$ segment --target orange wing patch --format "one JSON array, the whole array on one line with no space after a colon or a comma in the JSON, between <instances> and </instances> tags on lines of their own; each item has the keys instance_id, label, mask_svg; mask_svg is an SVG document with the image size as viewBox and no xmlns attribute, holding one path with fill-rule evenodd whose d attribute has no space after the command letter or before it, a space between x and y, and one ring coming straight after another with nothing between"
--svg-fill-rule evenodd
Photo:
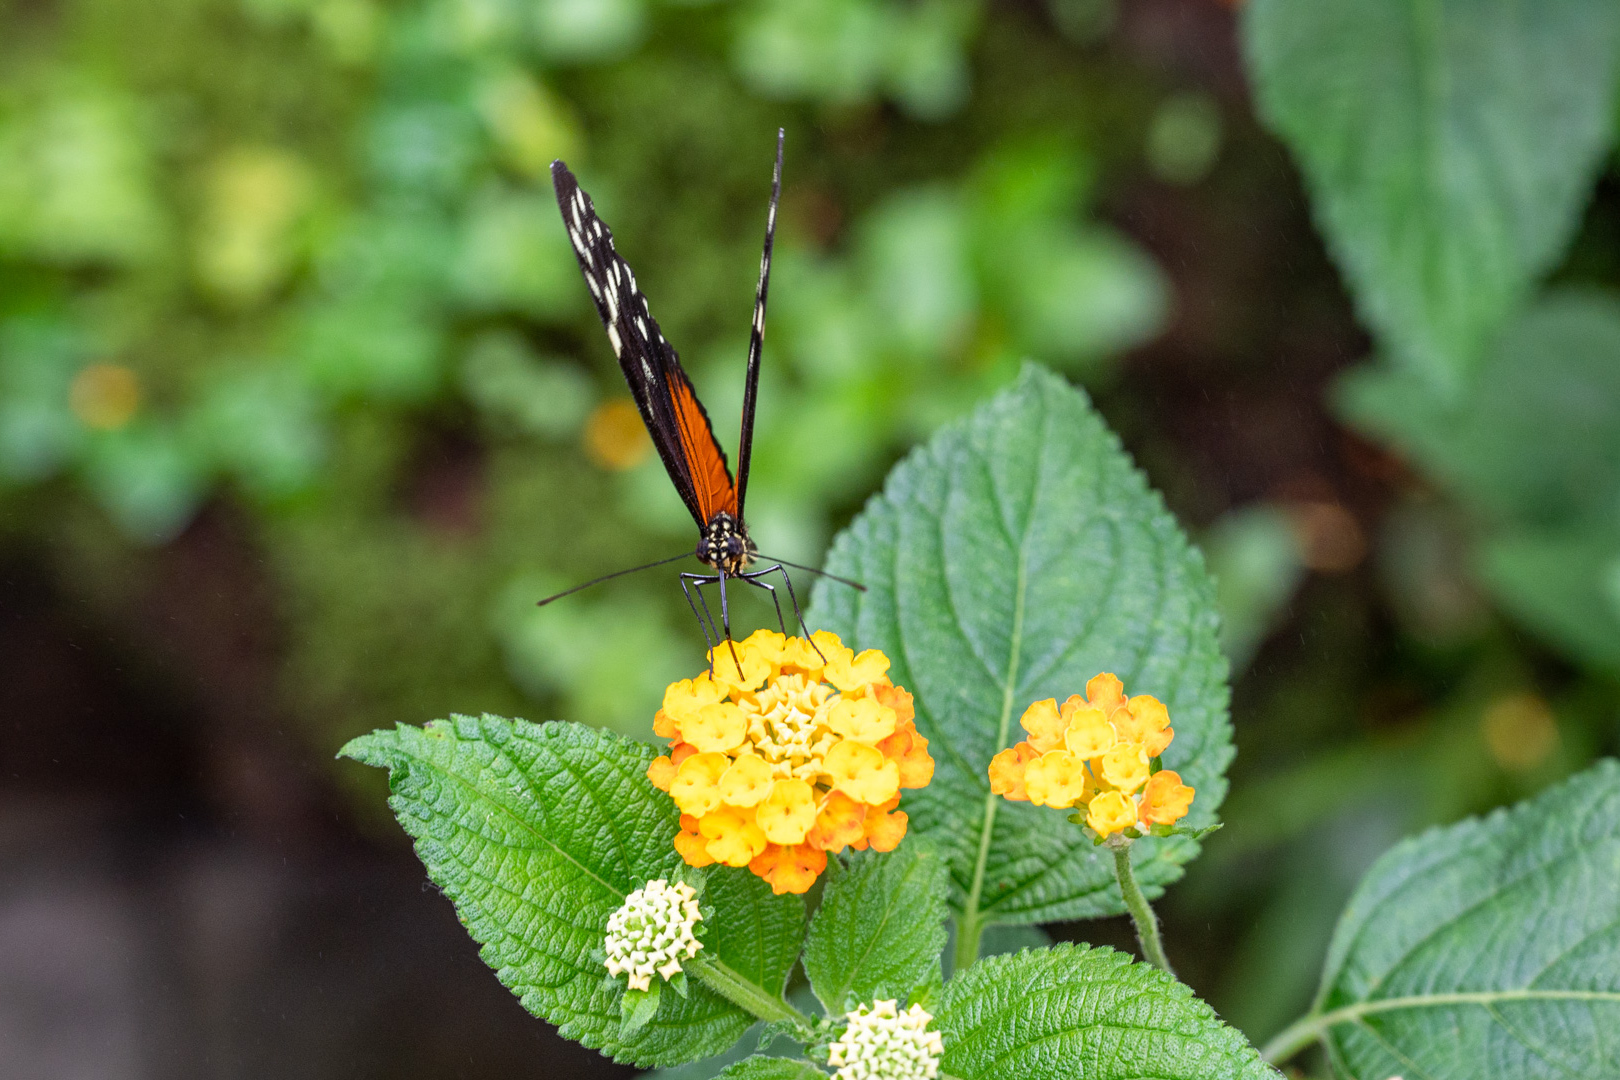
<instances>
[{"instance_id":1,"label":"orange wing patch","mask_svg":"<svg viewBox=\"0 0 1620 1080\"><path fill-rule=\"evenodd\" d=\"M667 380L682 447L704 524L712 520L715 514L723 511L737 517L738 513L736 489L724 456L713 434L710 424L689 383L678 376Z\"/></svg>"}]
</instances>

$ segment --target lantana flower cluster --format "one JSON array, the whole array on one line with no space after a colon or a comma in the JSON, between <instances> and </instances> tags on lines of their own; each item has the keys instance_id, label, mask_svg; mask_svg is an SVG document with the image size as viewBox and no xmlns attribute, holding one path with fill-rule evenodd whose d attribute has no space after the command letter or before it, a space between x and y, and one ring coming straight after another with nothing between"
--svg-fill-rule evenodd
<instances>
[{"instance_id":1,"label":"lantana flower cluster","mask_svg":"<svg viewBox=\"0 0 1620 1080\"><path fill-rule=\"evenodd\" d=\"M1186 815L1195 793L1173 769L1153 771L1151 763L1171 744L1174 734L1166 707L1152 695L1125 696L1122 680L1105 672L1088 681L1085 696L1073 695L1060 706L1052 698L1030 704L1020 721L1029 738L995 755L988 768L992 791L1011 800L1058 808L1085 808L1085 824L1103 839L1134 828L1145 834L1155 825L1172 825Z\"/></svg>"},{"instance_id":2,"label":"lantana flower cluster","mask_svg":"<svg viewBox=\"0 0 1620 1080\"><path fill-rule=\"evenodd\" d=\"M838 1040L829 1046L829 1064L837 1067L836 1080L933 1080L938 1074L943 1047L940 1033L926 1030L933 1016L916 1003L903 1011L898 1010L896 1000L877 1000L870 1006L862 1005L847 1015L847 1027Z\"/></svg>"},{"instance_id":3,"label":"lantana flower cluster","mask_svg":"<svg viewBox=\"0 0 1620 1080\"><path fill-rule=\"evenodd\" d=\"M651 879L645 886L630 893L623 904L608 919L604 942L605 964L610 976L628 975L628 989L645 991L650 988L652 975L657 974L667 981L682 971L682 961L696 956L702 947L693 932L701 918L696 889L681 881L672 885L664 879Z\"/></svg>"},{"instance_id":4,"label":"lantana flower cluster","mask_svg":"<svg viewBox=\"0 0 1620 1080\"><path fill-rule=\"evenodd\" d=\"M891 851L906 834L908 816L898 809L901 789L927 786L935 769L926 740L915 728L912 695L886 678L890 660L877 649L855 654L834 634L820 630L809 639L761 630L742 641L723 643L710 653L711 671L670 685L654 724L655 733L672 740L668 755L657 758L647 770L652 783L670 794L683 814L674 846L691 867L717 862L749 869L780 893L805 893L826 867L827 853L845 849Z\"/></svg>"}]
</instances>

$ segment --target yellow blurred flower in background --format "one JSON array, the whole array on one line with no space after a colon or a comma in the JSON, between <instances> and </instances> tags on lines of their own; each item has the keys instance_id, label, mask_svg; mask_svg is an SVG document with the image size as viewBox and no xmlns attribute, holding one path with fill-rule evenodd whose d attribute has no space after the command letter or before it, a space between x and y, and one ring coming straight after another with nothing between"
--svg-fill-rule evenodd
<instances>
[{"instance_id":1,"label":"yellow blurred flower in background","mask_svg":"<svg viewBox=\"0 0 1620 1080\"><path fill-rule=\"evenodd\" d=\"M131 368L117 364L95 363L86 366L76 374L69 388L69 405L75 416L90 429L109 431L124 427L138 411L141 399L141 389L138 377Z\"/></svg>"},{"instance_id":2,"label":"yellow blurred flower in background","mask_svg":"<svg viewBox=\"0 0 1620 1080\"><path fill-rule=\"evenodd\" d=\"M845 849L891 851L905 836L908 815L898 809L901 789L927 786L935 769L925 738L916 731L911 694L888 680L889 659L876 649L856 654L831 633L819 631L808 640L763 630L711 652L712 671L670 685L654 722L654 732L672 740L669 754L655 759L647 773L652 782L673 797L683 817L674 845L688 864L746 866L779 893L805 893L825 867L827 854Z\"/></svg>"}]
</instances>

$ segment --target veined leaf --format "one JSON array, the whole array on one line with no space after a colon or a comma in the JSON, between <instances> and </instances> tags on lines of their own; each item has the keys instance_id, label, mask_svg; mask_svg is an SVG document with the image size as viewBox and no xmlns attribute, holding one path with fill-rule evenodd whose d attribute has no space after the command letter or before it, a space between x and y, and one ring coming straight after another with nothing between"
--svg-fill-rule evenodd
<instances>
[{"instance_id":1,"label":"veined leaf","mask_svg":"<svg viewBox=\"0 0 1620 1080\"><path fill-rule=\"evenodd\" d=\"M1098 672L1114 671L1132 694L1154 694L1168 705L1176 735L1163 760L1198 791L1186 825L1210 825L1227 788L1223 774L1231 756L1225 661L1218 650L1213 589L1195 550L1079 390L1032 364L1014 386L939 434L894 469L885 486L834 544L826 568L864 583L865 593L822 580L817 586L811 622L835 631L857 648L881 648L892 661L890 677L915 695L918 728L931 740L937 771L930 787L905 794L901 809L948 855L960 924L1030 923L1116 914L1124 910L1108 852L1099 850L1061 812L991 797L986 769L993 754L1023 737L1017 718L1035 700L1073 695ZM1139 879L1154 896L1199 849L1190 838L1147 838L1133 845Z\"/></svg>"},{"instance_id":2,"label":"veined leaf","mask_svg":"<svg viewBox=\"0 0 1620 1080\"><path fill-rule=\"evenodd\" d=\"M672 846L679 815L671 800L645 779L652 748L578 724L536 724L485 715L379 731L350 741L341 754L390 770L391 805L432 877L454 903L461 921L482 945L481 956L530 1011L556 1024L563 1035L620 1060L640 1065L676 1064L716 1054L733 1044L755 1018L693 980L686 996L663 992L657 1014L627 1039L621 1032L620 987L609 982L599 955L609 915L645 881L688 873ZM704 904L713 908L704 948L772 993L780 993L796 956L805 914L800 897L772 897L764 883L745 872L719 867L707 875Z\"/></svg>"},{"instance_id":3,"label":"veined leaf","mask_svg":"<svg viewBox=\"0 0 1620 1080\"><path fill-rule=\"evenodd\" d=\"M1330 948L1316 1014L1302 1026L1324 1030L1331 1057L1340 1075L1425 1077L1431 1080L1562 1080L1620 1076L1620 763L1609 759L1527 803L1417 837L1398 845L1376 862L1347 906Z\"/></svg>"},{"instance_id":4,"label":"veined leaf","mask_svg":"<svg viewBox=\"0 0 1620 1080\"><path fill-rule=\"evenodd\" d=\"M1244 13L1249 65L1263 115L1292 148L1309 183L1317 219L1354 291L1363 317L1388 349L1445 394L1454 393L1496 327L1515 310L1536 278L1559 257L1575 225L1612 134L1614 90L1620 47L1620 6L1608 0L1310 0L1255 0Z\"/></svg>"},{"instance_id":5,"label":"veined leaf","mask_svg":"<svg viewBox=\"0 0 1620 1080\"><path fill-rule=\"evenodd\" d=\"M1220 1022L1210 1007L1172 977L1110 949L1064 944L980 961L948 984L936 1022L946 1047L942 1070L963 1080L1005 1080L1012 1077L1046 1080L1259 1080L1278 1077L1239 1033Z\"/></svg>"},{"instance_id":6,"label":"veined leaf","mask_svg":"<svg viewBox=\"0 0 1620 1080\"><path fill-rule=\"evenodd\" d=\"M726 1068L719 1076L717 1080L826 1080L827 1074L806 1061L771 1057L755 1056Z\"/></svg>"},{"instance_id":7,"label":"veined leaf","mask_svg":"<svg viewBox=\"0 0 1620 1080\"><path fill-rule=\"evenodd\" d=\"M940 955L946 941L945 922L948 866L942 854L920 837L910 837L893 853L863 852L844 860L830 859L822 901L811 923L804 954L805 974L829 1015L840 1016L855 1004L882 998L904 1000L913 990L940 979Z\"/></svg>"}]
</instances>

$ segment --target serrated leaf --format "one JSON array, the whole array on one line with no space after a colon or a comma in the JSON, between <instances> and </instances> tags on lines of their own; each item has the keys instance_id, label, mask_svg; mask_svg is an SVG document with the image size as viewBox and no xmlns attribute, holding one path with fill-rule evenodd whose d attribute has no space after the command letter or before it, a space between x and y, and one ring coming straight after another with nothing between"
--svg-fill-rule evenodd
<instances>
[{"instance_id":1,"label":"serrated leaf","mask_svg":"<svg viewBox=\"0 0 1620 1080\"><path fill-rule=\"evenodd\" d=\"M1107 948L1063 944L980 961L948 983L936 1022L945 1042L942 1070L962 1080L1004 1080L1015 1076L1051 1080L1120 1080L1148 1077L1163 1080L1274 1080L1277 1076L1238 1032L1220 1022L1213 1010L1173 977Z\"/></svg>"},{"instance_id":2,"label":"serrated leaf","mask_svg":"<svg viewBox=\"0 0 1620 1080\"><path fill-rule=\"evenodd\" d=\"M1567 244L1612 134L1614 89L1620 41L1620 7L1611 0L1437 0L1419 5L1406 0L1255 0L1245 10L1246 51L1262 114L1291 147L1310 186L1316 217L1369 325L1392 352L1445 394L1458 390L1485 343Z\"/></svg>"},{"instance_id":3,"label":"serrated leaf","mask_svg":"<svg viewBox=\"0 0 1620 1080\"><path fill-rule=\"evenodd\" d=\"M608 917L631 891L653 878L689 873L670 844L678 826L678 810L644 777L653 749L602 731L565 723L535 724L485 715L379 731L349 742L341 754L390 770L391 805L435 883L449 896L488 964L530 1011L555 1023L563 1035L620 1060L640 1065L676 1064L715 1054L733 1044L754 1018L698 983L687 997L663 993L658 1013L631 1037L621 1032L619 989L607 981L599 956ZM713 909L704 945L737 971L774 993L780 993L796 955L805 916L800 897L772 897L769 888L750 874L719 868L708 874L703 903Z\"/></svg>"},{"instance_id":4,"label":"serrated leaf","mask_svg":"<svg viewBox=\"0 0 1620 1080\"><path fill-rule=\"evenodd\" d=\"M827 1074L806 1061L790 1059L755 1056L731 1066L719 1074L718 1080L826 1080Z\"/></svg>"},{"instance_id":5,"label":"serrated leaf","mask_svg":"<svg viewBox=\"0 0 1620 1080\"><path fill-rule=\"evenodd\" d=\"M1101 670L1118 673L1131 693L1152 693L1168 705L1177 736L1163 758L1198 790L1187 825L1210 825L1227 788L1223 774L1231 756L1225 661L1219 652L1213 590L1197 553L1080 391L1032 364L1011 387L907 457L832 548L826 568L864 583L866 592L818 582L811 622L835 631L858 648L881 648L891 659L890 677L915 695L918 727L930 740L937 771L930 787L904 793L912 827L940 844L952 867L953 905L966 921L1031 923L1117 914L1123 910L1109 852L1099 851L1057 811L991 797L986 773L991 756L1022 737L1017 717L1035 699L1070 696ZM1149 838L1132 845L1139 879L1154 896L1199 849L1187 838Z\"/></svg>"},{"instance_id":6,"label":"serrated leaf","mask_svg":"<svg viewBox=\"0 0 1620 1080\"><path fill-rule=\"evenodd\" d=\"M1432 1080L1544 1080L1620 1076L1620 888L1620 763L1609 759L1525 804L1407 840L1378 859L1354 894L1333 936L1316 1011L1339 1021L1327 1027L1328 1050L1340 1075L1428 1077Z\"/></svg>"},{"instance_id":7,"label":"serrated leaf","mask_svg":"<svg viewBox=\"0 0 1620 1080\"><path fill-rule=\"evenodd\" d=\"M1609 525L1620 499L1620 301L1611 293L1569 288L1551 290L1516 318L1490 347L1471 385L1450 405L1441 401L1412 373L1369 366L1354 370L1336 388L1339 410L1366 433L1392 443L1493 524L1545 528L1600 521Z\"/></svg>"},{"instance_id":8,"label":"serrated leaf","mask_svg":"<svg viewBox=\"0 0 1620 1080\"><path fill-rule=\"evenodd\" d=\"M811 922L802 961L811 986L829 1015L840 1016L855 1004L881 999L901 999L940 974L940 955L946 940L945 920L948 865L937 849L913 836L891 853L866 852L830 861L821 903Z\"/></svg>"},{"instance_id":9,"label":"serrated leaf","mask_svg":"<svg viewBox=\"0 0 1620 1080\"><path fill-rule=\"evenodd\" d=\"M631 989L626 990L621 999L621 1024L620 1039L629 1040L649 1022L658 1011L662 993L662 982L653 979L646 991Z\"/></svg>"}]
</instances>

